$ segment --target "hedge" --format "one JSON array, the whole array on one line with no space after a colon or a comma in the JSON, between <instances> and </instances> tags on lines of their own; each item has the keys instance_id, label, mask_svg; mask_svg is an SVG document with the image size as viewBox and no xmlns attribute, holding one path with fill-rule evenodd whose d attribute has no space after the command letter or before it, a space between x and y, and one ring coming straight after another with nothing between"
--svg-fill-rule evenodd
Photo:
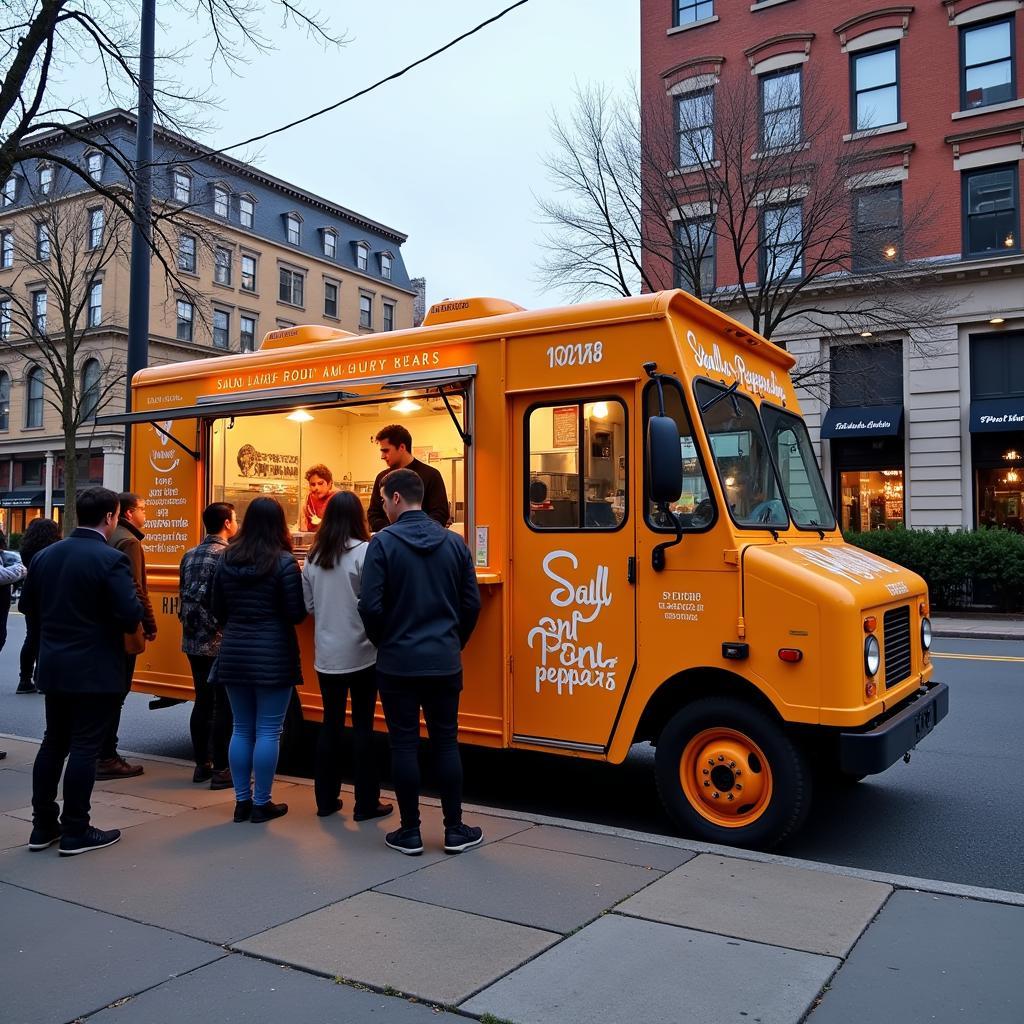
<instances>
[{"instance_id":1,"label":"hedge","mask_svg":"<svg viewBox=\"0 0 1024 1024\"><path fill-rule=\"evenodd\" d=\"M846 533L848 542L905 566L922 576L928 584L932 608L947 610L983 606L1006 612L1024 612L1024 535L1000 528L982 528L974 531L918 530L901 528L896 529Z\"/></svg>"}]
</instances>

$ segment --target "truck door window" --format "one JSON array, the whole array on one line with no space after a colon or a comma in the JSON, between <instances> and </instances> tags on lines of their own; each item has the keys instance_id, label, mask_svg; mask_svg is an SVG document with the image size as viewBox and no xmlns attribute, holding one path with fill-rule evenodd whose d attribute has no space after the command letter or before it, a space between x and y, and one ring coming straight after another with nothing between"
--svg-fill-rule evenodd
<instances>
[{"instance_id":1,"label":"truck door window","mask_svg":"<svg viewBox=\"0 0 1024 1024\"><path fill-rule=\"evenodd\" d=\"M762 402L761 413L794 523L798 528L834 530L836 522L818 466L804 421L787 411Z\"/></svg>"},{"instance_id":2,"label":"truck door window","mask_svg":"<svg viewBox=\"0 0 1024 1024\"><path fill-rule=\"evenodd\" d=\"M780 529L788 526L788 518L766 438L753 400L739 393L733 393L716 401L701 413L726 501L733 519L740 526L765 529ZM694 386L698 407L704 407L727 389L709 381L697 381Z\"/></svg>"},{"instance_id":3,"label":"truck door window","mask_svg":"<svg viewBox=\"0 0 1024 1024\"><path fill-rule=\"evenodd\" d=\"M666 382L663 389L666 414L675 420L679 432L683 485L679 499L670 509L684 530L698 531L707 529L715 520L715 509L708 484L704 464L696 444L681 390ZM658 530L674 531L675 527L659 505L648 500L646 517L649 525ZM657 388L652 384L645 390L645 419L659 412Z\"/></svg>"},{"instance_id":4,"label":"truck door window","mask_svg":"<svg viewBox=\"0 0 1024 1024\"><path fill-rule=\"evenodd\" d=\"M525 517L530 526L539 530L616 530L625 521L627 504L626 410L621 400L611 398L594 402L560 403L533 407L528 413Z\"/></svg>"}]
</instances>

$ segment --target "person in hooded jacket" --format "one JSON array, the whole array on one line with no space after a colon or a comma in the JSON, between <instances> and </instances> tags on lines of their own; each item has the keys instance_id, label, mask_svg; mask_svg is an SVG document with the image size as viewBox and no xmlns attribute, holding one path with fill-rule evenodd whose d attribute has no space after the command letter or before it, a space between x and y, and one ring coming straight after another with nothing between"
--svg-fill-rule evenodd
<instances>
[{"instance_id":1,"label":"person in hooded jacket","mask_svg":"<svg viewBox=\"0 0 1024 1024\"><path fill-rule=\"evenodd\" d=\"M459 695L462 689L461 652L474 629L480 610L480 597L472 559L464 541L435 522L422 509L424 486L417 472L401 468L386 475L381 486L382 502L390 525L372 537L365 555L358 608L370 642L377 647L377 682L389 734L392 758L392 777L401 816L401 827L386 836L386 845L406 855L423 853L419 809L419 716L422 709L436 764L445 827L444 852L458 853L482 843L482 830L462 823L462 765L457 743Z\"/></svg>"},{"instance_id":2,"label":"person in hooded jacket","mask_svg":"<svg viewBox=\"0 0 1024 1024\"><path fill-rule=\"evenodd\" d=\"M288 804L272 802L272 784L278 761L281 731L294 688L302 679L296 625L306 617L300 570L293 553L283 508L275 498L258 497L248 506L241 528L219 561L213 580L211 609L222 630L221 648L209 681L225 686L233 715L233 731L229 746L228 759L236 796L234 821L264 822L287 814Z\"/></svg>"}]
</instances>

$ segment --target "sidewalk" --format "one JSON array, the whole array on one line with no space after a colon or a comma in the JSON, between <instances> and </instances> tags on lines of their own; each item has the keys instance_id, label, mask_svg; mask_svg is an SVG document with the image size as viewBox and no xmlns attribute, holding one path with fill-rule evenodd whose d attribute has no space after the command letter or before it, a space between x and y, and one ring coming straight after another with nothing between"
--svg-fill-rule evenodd
<instances>
[{"instance_id":1,"label":"sidewalk","mask_svg":"<svg viewBox=\"0 0 1024 1024\"><path fill-rule=\"evenodd\" d=\"M1024 616L1011 616L1007 615L986 617L971 613L938 615L932 617L933 635L937 637L985 639L999 640L1024 640Z\"/></svg>"},{"instance_id":2,"label":"sidewalk","mask_svg":"<svg viewBox=\"0 0 1024 1024\"><path fill-rule=\"evenodd\" d=\"M846 1024L853 1021L1020 1023L1024 895L887 876L504 812L472 810L466 819L483 827L487 844L456 858L443 856L437 804L424 800L425 855L410 859L383 847L392 819L354 824L349 791L341 815L318 820L307 781L281 779L273 794L292 808L286 817L265 825L231 823L232 793L191 785L191 765L142 757L144 777L97 784L93 804L96 825L126 830L116 846L75 859L26 849L34 742L0 738L9 758L0 763L0 1019L7 1024L179 1024L195 1019L237 1024L300 1024L479 1020L548 1024L707 1022L711 1024Z\"/></svg>"}]
</instances>

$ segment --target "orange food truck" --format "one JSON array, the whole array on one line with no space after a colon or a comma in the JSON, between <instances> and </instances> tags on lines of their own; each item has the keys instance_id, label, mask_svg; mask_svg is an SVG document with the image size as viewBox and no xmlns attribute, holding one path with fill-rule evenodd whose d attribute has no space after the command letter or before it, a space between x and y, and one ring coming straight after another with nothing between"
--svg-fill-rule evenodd
<instances>
[{"instance_id":1,"label":"orange food truck","mask_svg":"<svg viewBox=\"0 0 1024 1024\"><path fill-rule=\"evenodd\" d=\"M358 336L318 325L267 333L259 351L142 370L132 381L134 413L104 421L133 423L130 478L150 509L145 545L160 636L138 660L134 689L168 700L192 698L191 680L176 619L179 557L201 539L201 509L212 500L234 502L240 520L253 497L272 494L284 504L300 561L313 535L298 530L306 467L326 463L338 486L368 502L380 461L374 435L387 423L400 422L411 431L415 455L440 470L447 484L452 528L463 535L473 554L484 604L478 626L464 654L465 681L460 720L461 741L621 763L637 741L656 744L656 782L668 814L683 832L707 841L768 847L799 828L809 809L813 783L883 772L929 733L948 711L948 687L932 680L927 589L918 575L843 542L788 373L794 358L747 328L680 290L535 312L495 298L436 303L419 329ZM309 622L299 628L305 672L288 726L322 717Z\"/></svg>"}]
</instances>

